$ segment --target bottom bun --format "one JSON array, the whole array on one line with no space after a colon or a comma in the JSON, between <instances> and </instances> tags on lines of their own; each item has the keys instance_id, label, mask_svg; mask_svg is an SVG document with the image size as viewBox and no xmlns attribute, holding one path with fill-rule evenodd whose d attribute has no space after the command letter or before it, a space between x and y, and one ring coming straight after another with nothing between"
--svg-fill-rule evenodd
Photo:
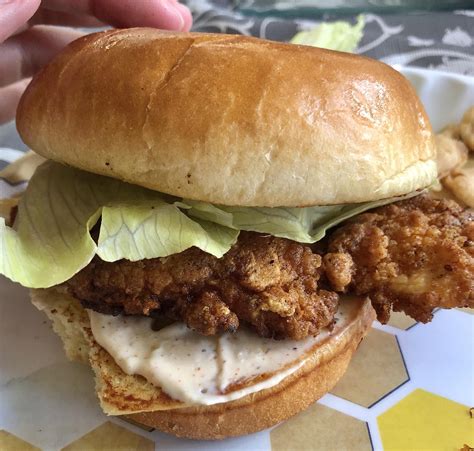
<instances>
[{"instance_id":1,"label":"bottom bun","mask_svg":"<svg viewBox=\"0 0 474 451\"><path fill-rule=\"evenodd\" d=\"M213 405L191 406L169 398L161 389L150 384L141 376L125 374L116 364L108 353L96 343L91 333L87 314L78 301L60 290L54 288L45 290L35 290L31 292L33 304L48 315L53 321L53 327L63 340L66 352L70 359L89 363L95 372L97 393L105 413L125 416L134 421L180 437L195 439L213 440L253 433L273 426L302 411L333 388L344 373L353 354L375 318L375 313L369 300L357 300L357 307L344 329L344 333L336 337L330 337L307 356L302 366L275 386L245 396L236 400Z\"/></svg>"}]
</instances>

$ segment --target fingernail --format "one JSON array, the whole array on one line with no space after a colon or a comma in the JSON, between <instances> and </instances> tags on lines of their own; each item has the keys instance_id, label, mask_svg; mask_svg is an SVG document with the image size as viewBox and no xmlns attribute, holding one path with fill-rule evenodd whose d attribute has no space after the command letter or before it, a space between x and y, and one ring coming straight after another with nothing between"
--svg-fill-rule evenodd
<instances>
[{"instance_id":1,"label":"fingernail","mask_svg":"<svg viewBox=\"0 0 474 451\"><path fill-rule=\"evenodd\" d=\"M167 18L166 18L170 29L181 31L185 27L185 22L180 10L179 9L176 2L172 0L162 0L162 4L163 8L166 12Z\"/></svg>"}]
</instances>

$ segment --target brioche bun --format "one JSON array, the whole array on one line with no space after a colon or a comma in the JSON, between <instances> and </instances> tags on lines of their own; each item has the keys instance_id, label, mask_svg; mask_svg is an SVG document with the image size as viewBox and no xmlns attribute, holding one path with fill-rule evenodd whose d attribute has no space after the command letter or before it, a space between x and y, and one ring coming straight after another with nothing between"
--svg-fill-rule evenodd
<instances>
[{"instance_id":1,"label":"brioche bun","mask_svg":"<svg viewBox=\"0 0 474 451\"><path fill-rule=\"evenodd\" d=\"M53 328L63 341L67 356L72 360L77 360L91 365L95 373L97 393L106 414L125 415L137 422L177 436L196 439L219 439L252 433L275 425L303 410L330 390L344 373L355 350L362 339L367 333L376 315L369 300L354 300L356 306L344 324L342 333L335 338L331 336L305 357L305 362L300 368L273 387L250 394L234 401L206 406L190 406L170 398L158 387L152 385L141 376L127 375L121 370L108 353L95 342L90 329L89 317L79 301L57 288L31 290L32 303L39 309L45 312L53 322Z\"/></svg>"},{"instance_id":2,"label":"brioche bun","mask_svg":"<svg viewBox=\"0 0 474 451\"><path fill-rule=\"evenodd\" d=\"M385 64L360 56L303 46L273 42L235 35L162 32L154 29L126 29L90 34L72 43L36 76L24 95L18 109L17 127L25 143L42 156L95 173L113 177L177 196L219 204L245 206L290 207L365 202L404 194L428 186L436 176L435 153L431 128L425 112L411 85L401 74Z\"/></svg>"}]
</instances>

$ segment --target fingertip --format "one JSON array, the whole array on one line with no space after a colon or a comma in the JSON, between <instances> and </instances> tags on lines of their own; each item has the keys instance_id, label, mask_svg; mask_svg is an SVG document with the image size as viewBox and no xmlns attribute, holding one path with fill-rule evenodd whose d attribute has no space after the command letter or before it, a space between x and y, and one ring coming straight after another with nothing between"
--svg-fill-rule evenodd
<instances>
[{"instance_id":1,"label":"fingertip","mask_svg":"<svg viewBox=\"0 0 474 451\"><path fill-rule=\"evenodd\" d=\"M91 0L90 6L95 15L101 20L118 27L132 27L143 26L154 27L167 30L186 31L190 29L192 22L191 13L187 7L178 3L177 0Z\"/></svg>"},{"instance_id":2,"label":"fingertip","mask_svg":"<svg viewBox=\"0 0 474 451\"><path fill-rule=\"evenodd\" d=\"M0 43L16 32L21 27L31 18L40 6L41 0L9 0L0 4Z\"/></svg>"},{"instance_id":3,"label":"fingertip","mask_svg":"<svg viewBox=\"0 0 474 451\"><path fill-rule=\"evenodd\" d=\"M177 3L176 6L182 17L184 22L183 26L180 31L188 31L191 29L193 21L191 13L188 7L180 3Z\"/></svg>"},{"instance_id":4,"label":"fingertip","mask_svg":"<svg viewBox=\"0 0 474 451\"><path fill-rule=\"evenodd\" d=\"M154 6L156 14L155 16L156 22L152 25L162 29L181 31L185 25L185 20L177 2L173 0L158 0Z\"/></svg>"},{"instance_id":5,"label":"fingertip","mask_svg":"<svg viewBox=\"0 0 474 451\"><path fill-rule=\"evenodd\" d=\"M154 6L158 19L154 25L159 28L176 31L189 31L192 25L192 18L190 10L184 5L175 0L157 0Z\"/></svg>"}]
</instances>

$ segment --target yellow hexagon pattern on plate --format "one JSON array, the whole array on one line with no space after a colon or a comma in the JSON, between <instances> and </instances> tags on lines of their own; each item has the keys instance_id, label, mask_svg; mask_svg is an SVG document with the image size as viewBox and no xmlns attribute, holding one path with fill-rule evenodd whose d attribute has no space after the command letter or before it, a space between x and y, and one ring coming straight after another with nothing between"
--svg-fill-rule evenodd
<instances>
[{"instance_id":1,"label":"yellow hexagon pattern on plate","mask_svg":"<svg viewBox=\"0 0 474 451\"><path fill-rule=\"evenodd\" d=\"M452 450L461 449L465 444L469 447L474 447L474 420L470 416L468 407L423 390L417 389L400 401L394 406L378 417L378 424L383 445L385 451L424 449L422 450Z\"/></svg>"},{"instance_id":2,"label":"yellow hexagon pattern on plate","mask_svg":"<svg viewBox=\"0 0 474 451\"><path fill-rule=\"evenodd\" d=\"M335 395L368 408L409 379L397 340L395 336L373 328L368 335L361 343L349 365L348 370L331 392Z\"/></svg>"},{"instance_id":3,"label":"yellow hexagon pattern on plate","mask_svg":"<svg viewBox=\"0 0 474 451\"><path fill-rule=\"evenodd\" d=\"M369 435L366 423L320 404L315 404L307 410L272 430L270 434L272 451L305 450L352 450L363 451L372 449Z\"/></svg>"},{"instance_id":4,"label":"yellow hexagon pattern on plate","mask_svg":"<svg viewBox=\"0 0 474 451\"><path fill-rule=\"evenodd\" d=\"M5 451L40 451L40 449L23 440L12 434L4 430L0 430L0 450Z\"/></svg>"},{"instance_id":5,"label":"yellow hexagon pattern on plate","mask_svg":"<svg viewBox=\"0 0 474 451\"><path fill-rule=\"evenodd\" d=\"M63 451L127 451L151 451L155 450L153 441L143 437L127 429L110 422L106 422L100 426L63 448Z\"/></svg>"},{"instance_id":6,"label":"yellow hexagon pattern on plate","mask_svg":"<svg viewBox=\"0 0 474 451\"><path fill-rule=\"evenodd\" d=\"M392 312L390 315L390 319L388 323L388 325L392 326L399 329L406 330L408 329L417 323L417 321L402 312Z\"/></svg>"}]
</instances>

